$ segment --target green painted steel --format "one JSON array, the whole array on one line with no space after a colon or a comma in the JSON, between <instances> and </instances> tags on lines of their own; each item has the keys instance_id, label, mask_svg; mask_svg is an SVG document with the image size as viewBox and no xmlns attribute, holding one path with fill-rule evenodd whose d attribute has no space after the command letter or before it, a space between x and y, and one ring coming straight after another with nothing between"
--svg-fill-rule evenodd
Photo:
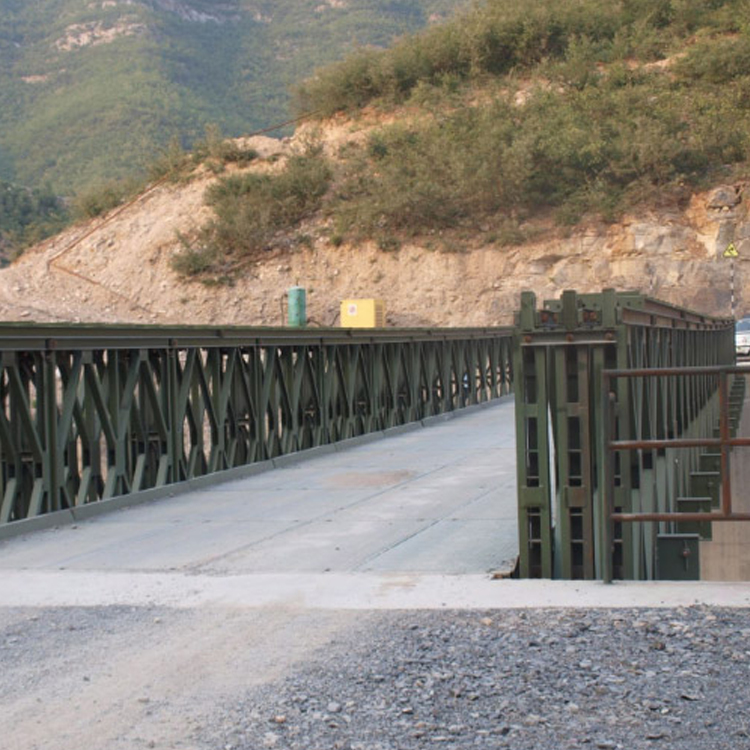
<instances>
[{"instance_id":1,"label":"green painted steel","mask_svg":"<svg viewBox=\"0 0 750 750\"><path fill-rule=\"evenodd\" d=\"M733 321L706 316L637 294L606 290L598 295L565 291L559 300L546 301L540 310L532 292L523 293L514 340L514 377L516 384L520 569L521 576L578 579L613 577L629 579L656 578L657 537L668 529L650 524L620 524L611 532L602 502L607 456L604 439L608 418L618 434L639 439L667 435L691 436L717 423L718 379L705 377L689 382L676 378L658 378L637 382L616 381L612 398L603 392L603 372L615 368L680 367L734 363ZM691 476L699 467L700 449L679 452L626 451L613 457L614 507L617 512L657 511L672 508L677 497L704 497L709 491L690 486ZM613 535L613 555L606 553Z\"/></svg>"},{"instance_id":2,"label":"green painted steel","mask_svg":"<svg viewBox=\"0 0 750 750\"><path fill-rule=\"evenodd\" d=\"M200 476L407 423L500 397L511 392L511 329L380 329L376 330L174 327L1 324L0 329L0 523L6 523Z\"/></svg>"}]
</instances>

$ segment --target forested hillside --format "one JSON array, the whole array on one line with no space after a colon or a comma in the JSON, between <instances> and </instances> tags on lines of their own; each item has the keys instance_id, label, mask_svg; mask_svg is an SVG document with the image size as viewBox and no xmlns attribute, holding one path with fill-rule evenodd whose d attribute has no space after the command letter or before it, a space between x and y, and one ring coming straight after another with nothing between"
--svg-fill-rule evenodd
<instances>
[{"instance_id":1,"label":"forested hillside","mask_svg":"<svg viewBox=\"0 0 750 750\"><path fill-rule=\"evenodd\" d=\"M462 0L135 0L39 0L0 0L0 178L32 189L48 182L57 193L68 194L96 182L120 177L141 169L157 150L177 135L187 147L212 122L227 135L240 135L288 119L288 88L318 65L340 58L359 45L387 45L398 35L440 19L462 4Z\"/></svg>"}]
</instances>

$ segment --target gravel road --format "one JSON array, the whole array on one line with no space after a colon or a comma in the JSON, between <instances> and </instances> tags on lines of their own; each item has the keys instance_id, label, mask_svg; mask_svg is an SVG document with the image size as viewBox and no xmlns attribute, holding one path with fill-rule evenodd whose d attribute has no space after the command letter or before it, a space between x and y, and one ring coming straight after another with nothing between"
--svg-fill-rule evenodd
<instances>
[{"instance_id":1,"label":"gravel road","mask_svg":"<svg viewBox=\"0 0 750 750\"><path fill-rule=\"evenodd\" d=\"M584 748L731 750L750 748L750 610L707 607L608 610L600 609L326 611L291 608L189 609L112 606L106 607L0 608L0 704L3 708L3 750L144 750L151 748L195 750L406 750L429 748L512 748L516 750L561 750Z\"/></svg>"}]
</instances>

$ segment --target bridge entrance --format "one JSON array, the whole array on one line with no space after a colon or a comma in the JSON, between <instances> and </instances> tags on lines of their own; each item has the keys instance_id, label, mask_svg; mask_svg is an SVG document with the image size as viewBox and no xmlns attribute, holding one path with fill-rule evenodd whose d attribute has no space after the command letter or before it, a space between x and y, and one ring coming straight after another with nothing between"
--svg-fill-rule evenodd
<instances>
[{"instance_id":1,"label":"bridge entrance","mask_svg":"<svg viewBox=\"0 0 750 750\"><path fill-rule=\"evenodd\" d=\"M656 579L699 579L702 569L734 578L732 571L716 562L716 546L706 546L719 522L750 520L731 500L731 467L740 468L740 451L750 443L737 434L745 396L746 371L734 367L734 321L704 316L636 294L605 293L585 296L567 292L538 311L533 293L523 295L514 354L519 465L520 569L523 577Z\"/></svg>"},{"instance_id":2,"label":"bridge entrance","mask_svg":"<svg viewBox=\"0 0 750 750\"><path fill-rule=\"evenodd\" d=\"M737 433L745 391L745 373L725 369L734 365L733 321L701 315L638 294L607 291L597 295L568 292L538 308L533 293L523 294L515 329L285 329L125 326L0 325L0 538L25 530L87 518L101 509L213 485L217 479L239 479L270 465L281 465L303 451L331 451L348 441L388 434L515 394L515 414L519 572L524 578L698 578L717 521L740 517L726 498L731 474L746 443ZM393 467L379 469L387 477Z\"/></svg>"}]
</instances>

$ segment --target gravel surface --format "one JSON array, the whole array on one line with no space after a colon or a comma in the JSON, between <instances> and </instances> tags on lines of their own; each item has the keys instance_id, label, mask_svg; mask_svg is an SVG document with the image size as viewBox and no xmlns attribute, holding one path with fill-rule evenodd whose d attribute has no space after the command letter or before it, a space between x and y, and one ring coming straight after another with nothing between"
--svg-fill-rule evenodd
<instances>
[{"instance_id":1,"label":"gravel surface","mask_svg":"<svg viewBox=\"0 0 750 750\"><path fill-rule=\"evenodd\" d=\"M291 674L345 630L348 634L359 620L355 612L315 612L300 608L191 608L107 606L99 607L0 607L0 750L220 750L223 746L213 739L202 742L199 737L225 715L225 710L254 685L269 684Z\"/></svg>"},{"instance_id":2,"label":"gravel surface","mask_svg":"<svg viewBox=\"0 0 750 750\"><path fill-rule=\"evenodd\" d=\"M216 718L200 741L201 746L223 750L407 750L413 748L507 748L534 750L576 748L687 748L691 750L750 749L750 610L693 609L623 610L551 610L476 612L396 612L371 614L353 636L341 637L283 680L255 688Z\"/></svg>"},{"instance_id":3,"label":"gravel surface","mask_svg":"<svg viewBox=\"0 0 750 750\"><path fill-rule=\"evenodd\" d=\"M750 748L750 610L698 606L686 608L597 610L551 609L475 611L314 611L297 608L216 608L183 610L163 607L0 608L0 701L5 719L0 747L12 750L79 750L83 747L123 750L408 750L419 748L512 748L516 750L561 750L584 748L739 750Z\"/></svg>"}]
</instances>

